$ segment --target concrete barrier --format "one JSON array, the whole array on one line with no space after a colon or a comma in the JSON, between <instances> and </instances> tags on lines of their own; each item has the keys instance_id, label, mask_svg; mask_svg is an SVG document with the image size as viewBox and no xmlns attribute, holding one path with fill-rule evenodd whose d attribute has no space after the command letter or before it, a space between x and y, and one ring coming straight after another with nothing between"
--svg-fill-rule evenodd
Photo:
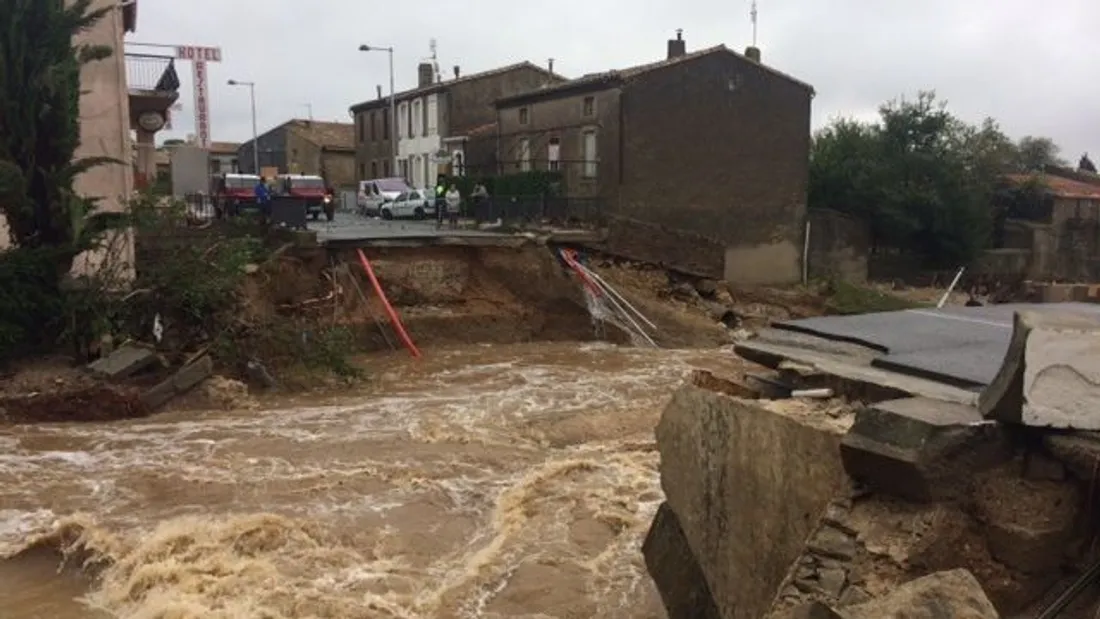
<instances>
[{"instance_id":1,"label":"concrete barrier","mask_svg":"<svg viewBox=\"0 0 1100 619\"><path fill-rule=\"evenodd\" d=\"M839 456L840 440L847 426L825 415L787 414L779 403L773 405L735 398L688 384L674 394L657 427L657 441L661 456L661 478L669 509L675 514L679 527L655 527L646 545L648 563L660 563L654 553L659 549L667 556L677 528L702 574L719 617L726 619L757 619L767 611L792 562L800 555L808 536L815 530L830 500L848 484ZM683 591L670 588L668 574L654 573L672 619L693 615L673 615ZM691 563L681 556L681 564Z\"/></svg>"}]
</instances>

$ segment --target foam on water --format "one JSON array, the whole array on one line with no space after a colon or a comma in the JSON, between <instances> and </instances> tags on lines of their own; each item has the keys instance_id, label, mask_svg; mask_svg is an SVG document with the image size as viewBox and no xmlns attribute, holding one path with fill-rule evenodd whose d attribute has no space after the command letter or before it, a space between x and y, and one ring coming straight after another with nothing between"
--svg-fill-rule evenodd
<instances>
[{"instance_id":1,"label":"foam on water","mask_svg":"<svg viewBox=\"0 0 1100 619\"><path fill-rule=\"evenodd\" d=\"M366 617L661 617L663 612L645 574L638 546L661 499L652 430L662 406L695 361L720 362L716 354L627 349L606 345L542 345L475 348L434 354L419 364L389 357L374 361L372 393L334 405L170 416L125 423L23 427L0 437L0 505L0 555L14 555L37 534L69 554L79 547L110 561L85 603L125 618Z\"/></svg>"}]
</instances>

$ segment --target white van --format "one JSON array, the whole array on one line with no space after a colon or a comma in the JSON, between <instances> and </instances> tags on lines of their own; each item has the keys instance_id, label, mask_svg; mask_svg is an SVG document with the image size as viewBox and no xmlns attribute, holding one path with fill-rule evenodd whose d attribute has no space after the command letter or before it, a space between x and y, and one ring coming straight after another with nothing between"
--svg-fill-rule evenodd
<instances>
[{"instance_id":1,"label":"white van","mask_svg":"<svg viewBox=\"0 0 1100 619\"><path fill-rule=\"evenodd\" d=\"M396 177L360 181L357 198L358 211L361 216L373 217L381 215L381 205L387 202L391 202L400 195L411 190L404 179Z\"/></svg>"}]
</instances>

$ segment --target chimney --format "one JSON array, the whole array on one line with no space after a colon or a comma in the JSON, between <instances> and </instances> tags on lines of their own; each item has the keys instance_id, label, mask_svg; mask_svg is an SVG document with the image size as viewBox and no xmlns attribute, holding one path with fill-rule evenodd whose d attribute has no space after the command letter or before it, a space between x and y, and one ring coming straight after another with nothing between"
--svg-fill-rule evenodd
<instances>
[{"instance_id":1,"label":"chimney","mask_svg":"<svg viewBox=\"0 0 1100 619\"><path fill-rule=\"evenodd\" d=\"M549 58L548 61L548 71L549 73L553 73L554 69L554 58Z\"/></svg>"},{"instance_id":2,"label":"chimney","mask_svg":"<svg viewBox=\"0 0 1100 619\"><path fill-rule=\"evenodd\" d=\"M382 99L383 95L382 86L380 84L376 86L377 97L378 99Z\"/></svg>"},{"instance_id":3,"label":"chimney","mask_svg":"<svg viewBox=\"0 0 1100 619\"><path fill-rule=\"evenodd\" d=\"M432 63L423 62L418 65L418 88L422 88L430 85L434 83L434 69Z\"/></svg>"},{"instance_id":4,"label":"chimney","mask_svg":"<svg viewBox=\"0 0 1100 619\"><path fill-rule=\"evenodd\" d=\"M453 68L453 73L456 80L460 78L460 67L456 64Z\"/></svg>"},{"instance_id":5,"label":"chimney","mask_svg":"<svg viewBox=\"0 0 1100 619\"><path fill-rule=\"evenodd\" d=\"M761 63L761 52L760 48L753 46L748 46L745 51L745 57L757 63Z\"/></svg>"},{"instance_id":6,"label":"chimney","mask_svg":"<svg viewBox=\"0 0 1100 619\"><path fill-rule=\"evenodd\" d=\"M671 60L671 59L684 56L686 53L686 43L682 38L682 29L676 29L676 39L672 39L668 41L667 55L667 59Z\"/></svg>"}]
</instances>

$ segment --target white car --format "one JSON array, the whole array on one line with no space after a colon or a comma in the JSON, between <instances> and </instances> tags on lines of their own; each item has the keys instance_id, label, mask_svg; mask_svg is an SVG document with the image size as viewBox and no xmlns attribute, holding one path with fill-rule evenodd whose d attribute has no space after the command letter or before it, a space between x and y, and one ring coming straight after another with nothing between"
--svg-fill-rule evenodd
<instances>
[{"instance_id":1,"label":"white car","mask_svg":"<svg viewBox=\"0 0 1100 619\"><path fill-rule=\"evenodd\" d=\"M381 215L383 219L401 219L405 218L422 219L435 215L436 210L433 191L426 189L405 191L391 201L386 202L381 205Z\"/></svg>"},{"instance_id":2,"label":"white car","mask_svg":"<svg viewBox=\"0 0 1100 619\"><path fill-rule=\"evenodd\" d=\"M385 203L394 199L403 193L412 190L401 178L386 178L360 181L357 196L357 203L359 214L366 217L374 217L381 215L381 206Z\"/></svg>"}]
</instances>

